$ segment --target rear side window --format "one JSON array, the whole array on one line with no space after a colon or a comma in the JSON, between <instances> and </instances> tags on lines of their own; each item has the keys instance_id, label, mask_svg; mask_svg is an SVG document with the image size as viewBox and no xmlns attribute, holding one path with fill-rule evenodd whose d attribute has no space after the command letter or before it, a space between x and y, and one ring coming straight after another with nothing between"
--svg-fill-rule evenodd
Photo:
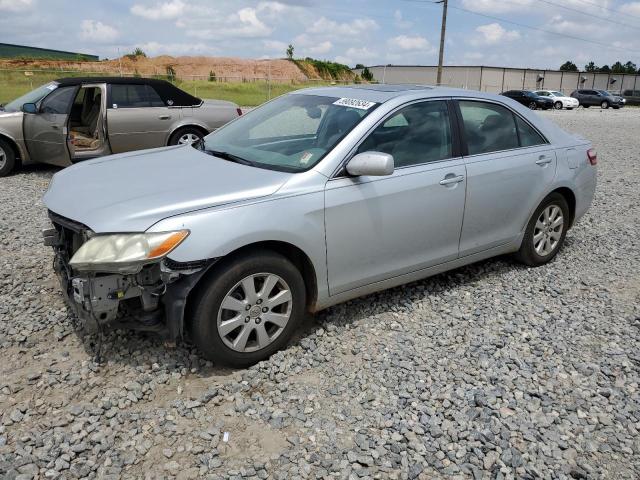
<instances>
[{"instance_id":1,"label":"rear side window","mask_svg":"<svg viewBox=\"0 0 640 480\"><path fill-rule=\"evenodd\" d=\"M458 101L464 126L464 131L469 155L473 155L518 148L519 144L514 116L511 111L504 107L495 104L476 101Z\"/></svg>"},{"instance_id":2,"label":"rear side window","mask_svg":"<svg viewBox=\"0 0 640 480\"><path fill-rule=\"evenodd\" d=\"M147 85L139 84L111 84L111 103L113 108L131 108L154 107L159 107L164 106L164 102L153 88Z\"/></svg>"},{"instance_id":3,"label":"rear side window","mask_svg":"<svg viewBox=\"0 0 640 480\"><path fill-rule=\"evenodd\" d=\"M394 158L394 163L397 168L452 158L452 138L447 104L443 101L427 101L413 104L403 108L392 115L374 130L360 146L357 152L376 151L391 154Z\"/></svg>"},{"instance_id":4,"label":"rear side window","mask_svg":"<svg viewBox=\"0 0 640 480\"><path fill-rule=\"evenodd\" d=\"M515 117L520 141L520 146L526 147L544 144L546 143L545 139L532 127L522 119L516 115Z\"/></svg>"},{"instance_id":5,"label":"rear side window","mask_svg":"<svg viewBox=\"0 0 640 480\"><path fill-rule=\"evenodd\" d=\"M75 86L71 86L67 87L62 87L55 90L44 99L41 104L40 109L41 112L53 114L67 114L70 110L76 88Z\"/></svg>"}]
</instances>

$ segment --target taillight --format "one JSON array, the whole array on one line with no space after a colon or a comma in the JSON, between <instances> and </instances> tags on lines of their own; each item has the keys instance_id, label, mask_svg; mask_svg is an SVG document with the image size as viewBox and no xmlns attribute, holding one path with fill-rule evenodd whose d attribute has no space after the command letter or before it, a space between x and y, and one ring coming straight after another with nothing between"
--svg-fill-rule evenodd
<instances>
[{"instance_id":1,"label":"taillight","mask_svg":"<svg viewBox=\"0 0 640 480\"><path fill-rule=\"evenodd\" d=\"M587 150L587 156L590 163L590 164L594 166L597 165L597 153L595 149L591 148L592 149Z\"/></svg>"},{"instance_id":2,"label":"taillight","mask_svg":"<svg viewBox=\"0 0 640 480\"><path fill-rule=\"evenodd\" d=\"M236 110L239 117L240 116L242 115L242 111L240 107L239 106Z\"/></svg>"}]
</instances>

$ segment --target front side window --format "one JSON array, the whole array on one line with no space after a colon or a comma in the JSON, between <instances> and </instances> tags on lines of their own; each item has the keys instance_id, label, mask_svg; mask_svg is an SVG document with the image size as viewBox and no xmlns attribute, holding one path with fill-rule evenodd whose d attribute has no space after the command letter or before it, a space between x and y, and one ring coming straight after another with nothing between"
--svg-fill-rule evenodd
<instances>
[{"instance_id":1,"label":"front side window","mask_svg":"<svg viewBox=\"0 0 640 480\"><path fill-rule=\"evenodd\" d=\"M445 101L427 101L413 104L403 108L392 115L374 130L360 146L357 152L375 151L387 153L393 156L396 168L436 161L452 157L452 139L450 123L447 105Z\"/></svg>"},{"instance_id":2,"label":"front side window","mask_svg":"<svg viewBox=\"0 0 640 480\"><path fill-rule=\"evenodd\" d=\"M138 108L164 106L164 103L156 91L147 85L141 84L111 84L111 103L113 108Z\"/></svg>"},{"instance_id":3,"label":"front side window","mask_svg":"<svg viewBox=\"0 0 640 480\"><path fill-rule=\"evenodd\" d=\"M43 100L40 107L40 111L44 113L57 114L68 114L75 94L76 86L70 86L68 87L62 87L55 90Z\"/></svg>"},{"instance_id":4,"label":"front side window","mask_svg":"<svg viewBox=\"0 0 640 480\"><path fill-rule=\"evenodd\" d=\"M514 116L511 111L506 108L496 104L474 101L458 101L464 125L464 131L469 155L473 155L518 148L519 144Z\"/></svg>"},{"instance_id":5,"label":"front side window","mask_svg":"<svg viewBox=\"0 0 640 480\"><path fill-rule=\"evenodd\" d=\"M355 99L299 94L288 94L274 100L239 118L228 125L208 135L199 147L206 153L262 168L293 172L304 171L314 166L329 152L357 125L377 107L376 103Z\"/></svg>"}]
</instances>

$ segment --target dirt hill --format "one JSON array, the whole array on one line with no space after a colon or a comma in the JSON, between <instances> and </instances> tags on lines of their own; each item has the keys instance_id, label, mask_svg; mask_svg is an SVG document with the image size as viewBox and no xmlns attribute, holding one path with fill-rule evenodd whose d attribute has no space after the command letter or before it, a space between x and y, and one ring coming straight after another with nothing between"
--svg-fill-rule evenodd
<instances>
[{"instance_id":1,"label":"dirt hill","mask_svg":"<svg viewBox=\"0 0 640 480\"><path fill-rule=\"evenodd\" d=\"M151 57L140 56L132 58L126 56L119 59L99 61L100 62L43 60L31 59L0 59L0 69L76 71L84 71L94 73L135 75L147 76L172 74L181 79L187 80L197 78L208 79L211 71L219 80L234 81L241 81L245 79L265 78L269 77L274 81L304 81L310 79L326 79L352 80L354 75L349 78L350 71L340 73L340 78L333 78L329 72L308 61L300 60L294 62L284 59L265 60L224 57L192 57L188 56L180 57L165 56Z\"/></svg>"}]
</instances>

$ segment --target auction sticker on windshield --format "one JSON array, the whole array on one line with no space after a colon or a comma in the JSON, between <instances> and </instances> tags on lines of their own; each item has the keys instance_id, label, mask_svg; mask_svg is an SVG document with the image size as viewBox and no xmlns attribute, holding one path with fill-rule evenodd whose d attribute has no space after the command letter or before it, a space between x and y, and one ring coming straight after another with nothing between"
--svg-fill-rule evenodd
<instances>
[{"instance_id":1,"label":"auction sticker on windshield","mask_svg":"<svg viewBox=\"0 0 640 480\"><path fill-rule=\"evenodd\" d=\"M374 102L366 101L357 99L347 98L341 98L332 104L343 106L355 108L365 110L367 110L377 104Z\"/></svg>"}]
</instances>

